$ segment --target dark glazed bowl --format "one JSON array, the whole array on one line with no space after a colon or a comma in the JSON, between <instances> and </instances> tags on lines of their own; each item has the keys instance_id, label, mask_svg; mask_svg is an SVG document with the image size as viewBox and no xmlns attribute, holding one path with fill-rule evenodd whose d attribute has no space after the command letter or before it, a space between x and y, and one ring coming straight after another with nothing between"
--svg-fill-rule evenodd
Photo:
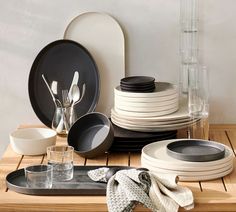
<instances>
[{"instance_id":1,"label":"dark glazed bowl","mask_svg":"<svg viewBox=\"0 0 236 212\"><path fill-rule=\"evenodd\" d=\"M80 156L88 158L93 158L100 155L104 153L111 147L114 137L114 132L113 127L109 119L105 115L101 113L93 112L94 113L89 113L83 116L76 121L73 125L69 131L67 140L69 145L74 147L75 152L79 154Z\"/></svg>"}]
</instances>

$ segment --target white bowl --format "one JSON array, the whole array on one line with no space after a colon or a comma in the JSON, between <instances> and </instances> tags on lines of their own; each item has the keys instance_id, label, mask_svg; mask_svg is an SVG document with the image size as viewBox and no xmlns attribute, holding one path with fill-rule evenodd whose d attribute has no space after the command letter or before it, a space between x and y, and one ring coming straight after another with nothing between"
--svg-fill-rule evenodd
<instances>
[{"instance_id":1,"label":"white bowl","mask_svg":"<svg viewBox=\"0 0 236 212\"><path fill-rule=\"evenodd\" d=\"M19 154L26 155L38 155L45 154L46 152L47 147L50 146L55 145L56 141L56 133L54 130L45 128L27 128L25 129L18 129L10 134L10 143L14 151Z\"/></svg>"}]
</instances>

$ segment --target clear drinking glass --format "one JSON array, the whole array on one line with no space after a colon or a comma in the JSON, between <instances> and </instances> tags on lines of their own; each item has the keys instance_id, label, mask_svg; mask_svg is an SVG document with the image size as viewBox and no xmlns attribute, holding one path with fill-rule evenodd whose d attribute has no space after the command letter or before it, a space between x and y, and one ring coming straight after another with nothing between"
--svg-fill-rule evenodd
<instances>
[{"instance_id":1,"label":"clear drinking glass","mask_svg":"<svg viewBox=\"0 0 236 212\"><path fill-rule=\"evenodd\" d=\"M67 181L72 179L73 177L73 156L74 148L70 146L52 146L47 148L47 156L48 164L53 166L53 181L59 182L62 181Z\"/></svg>"},{"instance_id":2,"label":"clear drinking glass","mask_svg":"<svg viewBox=\"0 0 236 212\"><path fill-rule=\"evenodd\" d=\"M50 165L32 165L34 166L29 166L24 169L25 171L25 175L27 183L28 186L32 188L50 188L52 187L52 183L53 167Z\"/></svg>"},{"instance_id":3,"label":"clear drinking glass","mask_svg":"<svg viewBox=\"0 0 236 212\"><path fill-rule=\"evenodd\" d=\"M188 105L189 115L191 118L193 123L189 128L189 137L191 138L195 138L208 140L209 136L209 122L208 118L209 114L209 91L208 72L205 66L202 67L190 69L189 74L189 80L188 101Z\"/></svg>"},{"instance_id":4,"label":"clear drinking glass","mask_svg":"<svg viewBox=\"0 0 236 212\"><path fill-rule=\"evenodd\" d=\"M209 92L208 77L208 73L206 67L204 66L200 68L196 66L189 69L189 77L188 98L188 105L189 115L192 117L196 118L200 118L204 116L208 116L209 108Z\"/></svg>"},{"instance_id":5,"label":"clear drinking glass","mask_svg":"<svg viewBox=\"0 0 236 212\"><path fill-rule=\"evenodd\" d=\"M56 134L63 135L67 135L70 128L76 120L76 115L74 111L73 107L56 107L54 114L54 116L52 122L52 129L53 129L58 133Z\"/></svg>"}]
</instances>

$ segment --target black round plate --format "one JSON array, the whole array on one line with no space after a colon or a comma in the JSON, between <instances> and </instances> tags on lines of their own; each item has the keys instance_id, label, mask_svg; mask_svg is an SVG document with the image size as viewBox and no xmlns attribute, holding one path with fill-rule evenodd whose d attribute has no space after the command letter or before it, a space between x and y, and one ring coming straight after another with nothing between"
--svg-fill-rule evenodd
<instances>
[{"instance_id":1,"label":"black round plate","mask_svg":"<svg viewBox=\"0 0 236 212\"><path fill-rule=\"evenodd\" d=\"M129 77L123 78L121 79L120 84L129 85L149 85L153 83L154 83L155 79L156 78L145 76L131 76L133 77Z\"/></svg>"},{"instance_id":2,"label":"black round plate","mask_svg":"<svg viewBox=\"0 0 236 212\"><path fill-rule=\"evenodd\" d=\"M221 144L216 142L201 140L191 140L185 139L187 140L181 140L170 143L167 146L167 154L177 159L186 161L199 162L203 162L216 160L221 159L224 157L225 153L225 149L224 145Z\"/></svg>"},{"instance_id":3,"label":"black round plate","mask_svg":"<svg viewBox=\"0 0 236 212\"><path fill-rule=\"evenodd\" d=\"M114 130L114 135L115 139L123 140L127 141L127 140L131 141L132 140L136 141L137 140L154 139L161 138L173 135L176 135L177 131L177 130L168 131L160 132L149 132L151 133L145 132L140 132L128 130L120 127L111 122L113 126Z\"/></svg>"},{"instance_id":4,"label":"black round plate","mask_svg":"<svg viewBox=\"0 0 236 212\"><path fill-rule=\"evenodd\" d=\"M42 79L42 74L44 74L50 84L54 80L58 81L58 83L60 90L58 90L60 97L62 89L67 89L69 90L75 70L79 72L79 80L78 84L81 90L84 83L86 84L86 89L84 97L80 103L75 106L75 110L78 118L87 113L95 110L99 95L99 74L95 62L87 49L78 43L70 40L58 40L49 44L40 51L33 63L30 73L28 83L28 91L31 104L37 116L43 123L49 127L51 127L51 125L54 113L55 107L49 92L45 84Z\"/></svg>"}]
</instances>

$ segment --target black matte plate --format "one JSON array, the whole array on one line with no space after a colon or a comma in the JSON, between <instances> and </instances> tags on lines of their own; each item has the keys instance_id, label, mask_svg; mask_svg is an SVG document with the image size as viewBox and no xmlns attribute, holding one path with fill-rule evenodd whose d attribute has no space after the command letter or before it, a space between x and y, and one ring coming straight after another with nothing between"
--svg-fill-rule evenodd
<instances>
[{"instance_id":1,"label":"black matte plate","mask_svg":"<svg viewBox=\"0 0 236 212\"><path fill-rule=\"evenodd\" d=\"M113 123L112 123L114 130L114 137L120 140L128 140L130 141L135 140L133 141L142 140L157 139L165 137L172 136L172 135L177 133L177 130L168 131L162 132L153 132L147 133L149 132L143 132L133 131L122 128L118 126Z\"/></svg>"},{"instance_id":2,"label":"black matte plate","mask_svg":"<svg viewBox=\"0 0 236 212\"><path fill-rule=\"evenodd\" d=\"M44 74L50 84L54 80L58 81L59 98L61 95L61 90L65 88L69 90L75 71L79 71L79 80L78 84L82 93L82 86L84 82L86 85L86 91L84 97L80 103L75 106L75 110L78 118L87 113L95 110L99 95L99 75L97 67L90 53L80 44L69 40L58 40L49 44L40 51L33 63L30 73L28 83L28 91L31 104L37 116L43 123L49 127L51 127L55 106L48 90L42 79L42 74Z\"/></svg>"},{"instance_id":3,"label":"black matte plate","mask_svg":"<svg viewBox=\"0 0 236 212\"><path fill-rule=\"evenodd\" d=\"M64 182L54 182L51 189L39 189L31 188L27 187L25 176L24 169L20 169L12 172L7 175L6 179L7 187L11 190L20 193L32 195L47 195L52 196L59 195L76 195L80 196L83 195L87 195L91 196L93 195L97 196L106 195L106 183L96 182L92 181L88 176L87 171L99 168L106 166L74 166L74 176L72 180ZM109 166L109 168L126 169L132 168L127 166Z\"/></svg>"},{"instance_id":4,"label":"black matte plate","mask_svg":"<svg viewBox=\"0 0 236 212\"><path fill-rule=\"evenodd\" d=\"M209 161L218 160L223 158L225 154L225 148L222 144L215 142L200 140L180 140L168 144L167 147L167 152L170 156L180 160L196 162L204 162Z\"/></svg>"},{"instance_id":5,"label":"black matte plate","mask_svg":"<svg viewBox=\"0 0 236 212\"><path fill-rule=\"evenodd\" d=\"M145 89L139 88L128 88L121 86L121 90L123 91L134 92L140 93L153 92L155 90L155 86L153 86L149 88L143 88Z\"/></svg>"},{"instance_id":6,"label":"black matte plate","mask_svg":"<svg viewBox=\"0 0 236 212\"><path fill-rule=\"evenodd\" d=\"M128 85L148 85L154 83L155 79L156 78L145 76L134 76L130 77L122 78L120 81L121 84Z\"/></svg>"},{"instance_id":7,"label":"black matte plate","mask_svg":"<svg viewBox=\"0 0 236 212\"><path fill-rule=\"evenodd\" d=\"M159 141L172 139L176 139L176 134L174 134L172 135L160 138L149 139L135 140L131 140L127 139L127 140L122 139L122 140L115 138L113 142L113 145L128 145L133 146L131 145L135 145L139 144L137 145L150 144L148 143Z\"/></svg>"}]
</instances>

